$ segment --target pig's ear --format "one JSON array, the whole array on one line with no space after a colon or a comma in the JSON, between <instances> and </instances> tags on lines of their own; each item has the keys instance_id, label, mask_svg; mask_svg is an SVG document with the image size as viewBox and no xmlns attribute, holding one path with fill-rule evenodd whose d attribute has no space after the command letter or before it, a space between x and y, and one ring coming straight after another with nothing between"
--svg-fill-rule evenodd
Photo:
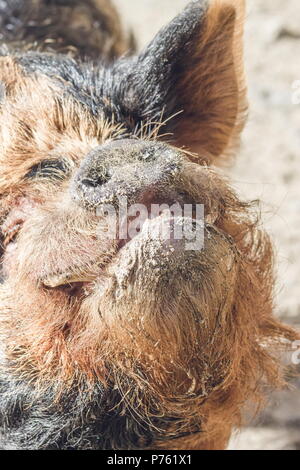
<instances>
[{"instance_id":1,"label":"pig's ear","mask_svg":"<svg viewBox=\"0 0 300 470\"><path fill-rule=\"evenodd\" d=\"M167 26L161 30L152 42L139 57L136 72L136 83L139 83L139 101L145 105L146 114L151 115L164 110L164 117L169 118L174 114L180 113L170 120L164 130L173 134L173 141L175 145L186 148L215 163L220 163L235 150L246 119L247 110L246 89L243 70L243 47L242 42L245 7L245 0L221 0L205 1L191 1L186 9Z\"/></svg>"}]
</instances>

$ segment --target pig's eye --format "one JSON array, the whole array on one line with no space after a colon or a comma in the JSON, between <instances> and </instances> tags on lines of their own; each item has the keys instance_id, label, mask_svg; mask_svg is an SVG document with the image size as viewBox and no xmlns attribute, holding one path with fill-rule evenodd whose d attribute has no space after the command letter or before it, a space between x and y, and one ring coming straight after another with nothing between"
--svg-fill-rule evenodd
<instances>
[{"instance_id":1,"label":"pig's eye","mask_svg":"<svg viewBox=\"0 0 300 470\"><path fill-rule=\"evenodd\" d=\"M61 180L65 178L69 174L70 170L70 166L65 160L61 159L56 159L50 160L44 160L40 162L32 167L30 169L26 175L26 179L39 178L45 178Z\"/></svg>"}]
</instances>

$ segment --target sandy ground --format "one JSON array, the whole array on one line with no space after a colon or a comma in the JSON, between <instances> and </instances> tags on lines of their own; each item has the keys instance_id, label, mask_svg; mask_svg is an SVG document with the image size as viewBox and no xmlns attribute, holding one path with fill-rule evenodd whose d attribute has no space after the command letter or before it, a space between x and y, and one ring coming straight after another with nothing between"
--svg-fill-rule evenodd
<instances>
[{"instance_id":1,"label":"sandy ground","mask_svg":"<svg viewBox=\"0 0 300 470\"><path fill-rule=\"evenodd\" d=\"M248 0L245 58L249 89L250 107L249 121L245 131L242 146L235 166L230 173L233 183L242 196L247 199L261 199L264 222L274 239L277 252L278 266L277 297L277 314L286 321L295 324L300 324L300 258L299 254L300 250L300 4L299 0ZM300 449L300 382L293 392L285 392L273 398L272 404L260 421L234 438L230 445L230 449ZM159 29L187 4L187 0L113 0L121 12L125 26L132 27L138 40L139 47L143 47ZM299 93L292 85L299 80Z\"/></svg>"}]
</instances>

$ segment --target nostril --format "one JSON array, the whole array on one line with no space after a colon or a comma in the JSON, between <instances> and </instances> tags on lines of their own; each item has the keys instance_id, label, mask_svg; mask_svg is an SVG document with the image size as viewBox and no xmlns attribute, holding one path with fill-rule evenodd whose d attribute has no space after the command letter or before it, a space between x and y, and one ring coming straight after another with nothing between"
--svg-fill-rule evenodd
<instances>
[{"instance_id":1,"label":"nostril","mask_svg":"<svg viewBox=\"0 0 300 470\"><path fill-rule=\"evenodd\" d=\"M103 185L109 181L111 177L107 172L105 175L102 175L95 178L87 177L82 179L81 182L82 185L89 188L96 188Z\"/></svg>"}]
</instances>

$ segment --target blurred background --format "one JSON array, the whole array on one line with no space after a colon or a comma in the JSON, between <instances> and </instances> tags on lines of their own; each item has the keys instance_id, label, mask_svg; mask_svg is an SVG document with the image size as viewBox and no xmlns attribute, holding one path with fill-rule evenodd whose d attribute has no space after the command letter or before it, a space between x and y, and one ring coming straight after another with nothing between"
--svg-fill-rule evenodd
<instances>
[{"instance_id":1,"label":"blurred background","mask_svg":"<svg viewBox=\"0 0 300 470\"><path fill-rule=\"evenodd\" d=\"M285 322L300 326L300 4L299 0L248 0L245 37L245 59L249 90L250 112L248 124L245 130L241 150L238 155L235 167L230 170L230 176L236 189L244 199L261 199L264 223L274 240L277 254L277 292L276 307L277 313ZM232 439L229 449L259 449L275 450L284 449L293 450L300 449L300 381L295 381L291 384L292 390L279 393L272 397L269 407L262 417ZM134 31L139 48L145 46L159 29L179 12L189 2L185 0L113 0L122 15L124 25Z\"/></svg>"}]
</instances>

